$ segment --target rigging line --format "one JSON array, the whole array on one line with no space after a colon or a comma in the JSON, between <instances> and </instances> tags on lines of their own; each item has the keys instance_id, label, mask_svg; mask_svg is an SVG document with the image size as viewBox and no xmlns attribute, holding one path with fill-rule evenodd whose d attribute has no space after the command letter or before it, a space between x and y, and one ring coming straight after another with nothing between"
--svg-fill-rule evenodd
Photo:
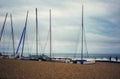
<instances>
[{"instance_id":1,"label":"rigging line","mask_svg":"<svg viewBox=\"0 0 120 79\"><path fill-rule=\"evenodd\" d=\"M11 48L10 43L11 45L10 41L11 43L11 39L6 41L8 42L8 43L7 47L8 45L7 49L6 53L7 51L7 55L9 55L10 51L10 46Z\"/></svg>"},{"instance_id":2,"label":"rigging line","mask_svg":"<svg viewBox=\"0 0 120 79\"><path fill-rule=\"evenodd\" d=\"M88 57L89 56L88 51L87 42L86 38L85 27L83 31L84 31L84 38L86 50L87 54L86 57Z\"/></svg>"},{"instance_id":3,"label":"rigging line","mask_svg":"<svg viewBox=\"0 0 120 79\"><path fill-rule=\"evenodd\" d=\"M26 50L28 50L25 52L29 54L29 47L28 36L28 32L27 32L26 33L26 37L24 45L25 48L27 46ZM26 30L27 31L27 28Z\"/></svg>"},{"instance_id":4,"label":"rigging line","mask_svg":"<svg viewBox=\"0 0 120 79\"><path fill-rule=\"evenodd\" d=\"M4 34L3 35L4 35L4 40L5 40L5 43L2 43L5 44L5 50L4 51L6 52L6 55L8 55L9 46L10 46L10 40L7 39L10 37L8 36L8 30L6 29L4 30ZM6 28L6 27L5 27Z\"/></svg>"},{"instance_id":5,"label":"rigging line","mask_svg":"<svg viewBox=\"0 0 120 79\"><path fill-rule=\"evenodd\" d=\"M75 51L74 58L76 58L76 56L78 49L80 37L80 29L79 27L79 31L77 35L77 41L75 47Z\"/></svg>"},{"instance_id":6,"label":"rigging line","mask_svg":"<svg viewBox=\"0 0 120 79\"><path fill-rule=\"evenodd\" d=\"M26 33L26 42L25 43L27 44L25 44L27 47L26 51L27 50L26 52L29 56L30 52L30 44L28 43L32 42L28 39L31 37L28 36L28 32L27 32ZM27 52L28 50L28 54ZM27 28L26 30L27 31Z\"/></svg>"},{"instance_id":7,"label":"rigging line","mask_svg":"<svg viewBox=\"0 0 120 79\"><path fill-rule=\"evenodd\" d=\"M41 42L40 35L38 39L39 43L39 47L38 52L40 49L40 55L43 48ZM32 46L32 48L33 48L33 47Z\"/></svg>"},{"instance_id":8,"label":"rigging line","mask_svg":"<svg viewBox=\"0 0 120 79\"><path fill-rule=\"evenodd\" d=\"M6 22L6 18L7 20L8 13L6 13L5 19L3 25L3 26L1 30L0 37L0 42L2 38L2 36L4 29Z\"/></svg>"},{"instance_id":9,"label":"rigging line","mask_svg":"<svg viewBox=\"0 0 120 79\"><path fill-rule=\"evenodd\" d=\"M88 57L88 53L87 42L86 38L85 27L83 29L84 34L83 38L84 36L84 42L86 50L87 55L85 56Z\"/></svg>"},{"instance_id":10,"label":"rigging line","mask_svg":"<svg viewBox=\"0 0 120 79\"><path fill-rule=\"evenodd\" d=\"M28 53L29 56L30 52L30 46L29 42L27 42L27 45L28 49L27 47ZM27 36L26 39L28 40L29 38L28 39L28 34L25 35Z\"/></svg>"},{"instance_id":11,"label":"rigging line","mask_svg":"<svg viewBox=\"0 0 120 79\"><path fill-rule=\"evenodd\" d=\"M5 28L3 34L4 35L3 38L3 46L4 50L3 48L3 53L6 54L7 46L8 43L6 42L9 40L6 39L7 37L6 38L7 32ZM2 40L1 39L1 41L2 41Z\"/></svg>"},{"instance_id":12,"label":"rigging line","mask_svg":"<svg viewBox=\"0 0 120 79\"><path fill-rule=\"evenodd\" d=\"M49 32L48 30L47 39L45 43L45 46L43 48L43 52L44 52L47 46L48 41L49 37Z\"/></svg>"},{"instance_id":13,"label":"rigging line","mask_svg":"<svg viewBox=\"0 0 120 79\"><path fill-rule=\"evenodd\" d=\"M39 39L39 47L41 51L39 52L41 52L43 48L41 42L40 37Z\"/></svg>"}]
</instances>

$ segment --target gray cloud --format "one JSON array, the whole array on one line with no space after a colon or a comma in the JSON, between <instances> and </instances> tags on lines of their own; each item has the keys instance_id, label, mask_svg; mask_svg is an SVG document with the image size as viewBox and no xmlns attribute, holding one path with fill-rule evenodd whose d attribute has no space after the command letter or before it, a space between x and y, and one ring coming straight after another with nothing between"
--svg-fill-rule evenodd
<instances>
[{"instance_id":1,"label":"gray cloud","mask_svg":"<svg viewBox=\"0 0 120 79\"><path fill-rule=\"evenodd\" d=\"M29 41L29 49L30 47L32 52L34 52L35 46L35 36L35 10L36 6L38 9L39 29L39 42L41 42L41 46L39 47L44 47L45 42L46 42L49 29L49 10L51 7L52 11L52 30L53 36L52 34L53 42L53 51L56 52L71 52L71 53L75 51L77 40L81 25L81 8L82 0L35 0L37 1L31 0L1 0L0 7L1 10L0 15L0 25L4 24L3 23L4 18L6 12L11 13L13 14L14 30L15 32L16 48L22 31L24 26L26 11L29 10L29 14L27 30L27 34L28 38L26 41ZM120 20L120 15L119 17L120 12L119 9L120 9L119 5L120 1L108 0L85 0L84 17L84 22L86 33L88 45L88 50L89 48L90 53L115 53L113 52L118 53L120 44L119 36L120 30L119 32L120 24L119 26ZM10 28L6 28L6 32L7 30L6 36L10 36ZM7 20L6 27L10 27L10 20ZM49 52L49 42L48 42L46 50L46 52ZM1 25L0 27L1 29L2 27ZM27 47L26 45L26 49L28 49Z\"/></svg>"}]
</instances>

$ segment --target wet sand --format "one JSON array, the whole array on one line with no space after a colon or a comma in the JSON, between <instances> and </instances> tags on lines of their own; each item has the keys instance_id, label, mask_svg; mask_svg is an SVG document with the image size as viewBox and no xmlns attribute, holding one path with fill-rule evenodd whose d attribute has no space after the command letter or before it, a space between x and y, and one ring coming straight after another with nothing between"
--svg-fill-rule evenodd
<instances>
[{"instance_id":1,"label":"wet sand","mask_svg":"<svg viewBox=\"0 0 120 79\"><path fill-rule=\"evenodd\" d=\"M116 63L102 62L98 62L94 64L87 65L75 64L66 63L52 62L35 61L30 61L16 60L0 59L0 79L120 79L120 63Z\"/></svg>"}]
</instances>

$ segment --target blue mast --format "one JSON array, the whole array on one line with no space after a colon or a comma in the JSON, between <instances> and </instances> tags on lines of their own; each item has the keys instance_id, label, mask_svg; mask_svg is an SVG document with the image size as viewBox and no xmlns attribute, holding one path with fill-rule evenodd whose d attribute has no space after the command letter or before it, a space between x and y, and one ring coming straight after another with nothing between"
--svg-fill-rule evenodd
<instances>
[{"instance_id":1,"label":"blue mast","mask_svg":"<svg viewBox=\"0 0 120 79\"><path fill-rule=\"evenodd\" d=\"M22 41L23 40L22 52L21 55L23 54L24 46L25 36L26 32L27 20L28 16L28 12L27 10L26 22L25 23L25 27L24 28L21 36L20 39L16 52L16 56L17 55Z\"/></svg>"},{"instance_id":2,"label":"blue mast","mask_svg":"<svg viewBox=\"0 0 120 79\"><path fill-rule=\"evenodd\" d=\"M24 45L26 32L27 23L28 15L28 10L27 12L25 25L25 30L23 40L23 44L22 48L21 57L23 56Z\"/></svg>"},{"instance_id":3,"label":"blue mast","mask_svg":"<svg viewBox=\"0 0 120 79\"><path fill-rule=\"evenodd\" d=\"M24 27L22 34L20 38L20 39L16 52L17 55L22 41L22 39L23 38L26 28L27 27Z\"/></svg>"}]
</instances>

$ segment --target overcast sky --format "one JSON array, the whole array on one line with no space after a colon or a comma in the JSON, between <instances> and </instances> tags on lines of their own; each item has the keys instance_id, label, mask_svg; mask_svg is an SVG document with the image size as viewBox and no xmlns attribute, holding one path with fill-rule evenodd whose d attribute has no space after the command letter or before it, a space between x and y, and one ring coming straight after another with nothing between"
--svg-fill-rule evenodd
<instances>
[{"instance_id":1,"label":"overcast sky","mask_svg":"<svg viewBox=\"0 0 120 79\"><path fill-rule=\"evenodd\" d=\"M52 52L57 53L73 53L77 52L80 53L81 47L80 48L81 40L81 28L82 4L82 0L1 0L0 3L0 28L1 30L4 21L5 15L8 11L9 14L12 13L13 17L13 21L15 37L15 48L17 48L18 42L24 26L25 24L25 20L27 9L29 12L27 28L27 32L25 44L25 51L34 52L35 52L35 8L38 8L39 36L39 53L43 52L48 53L49 51L49 40L48 36L49 32L49 9L51 9L52 13ZM85 0L84 3L84 24L86 37L88 52L91 53L120 53L120 5L120 1L118 0ZM13 49L8 47L12 47L10 31L11 31L10 26L10 19L8 14L7 22L6 20L5 33L4 31L3 36L0 46L1 44L1 50L11 49ZM78 38L80 39L78 42ZM48 43L47 41L48 38ZM77 50L75 49L78 48Z\"/></svg>"}]
</instances>

